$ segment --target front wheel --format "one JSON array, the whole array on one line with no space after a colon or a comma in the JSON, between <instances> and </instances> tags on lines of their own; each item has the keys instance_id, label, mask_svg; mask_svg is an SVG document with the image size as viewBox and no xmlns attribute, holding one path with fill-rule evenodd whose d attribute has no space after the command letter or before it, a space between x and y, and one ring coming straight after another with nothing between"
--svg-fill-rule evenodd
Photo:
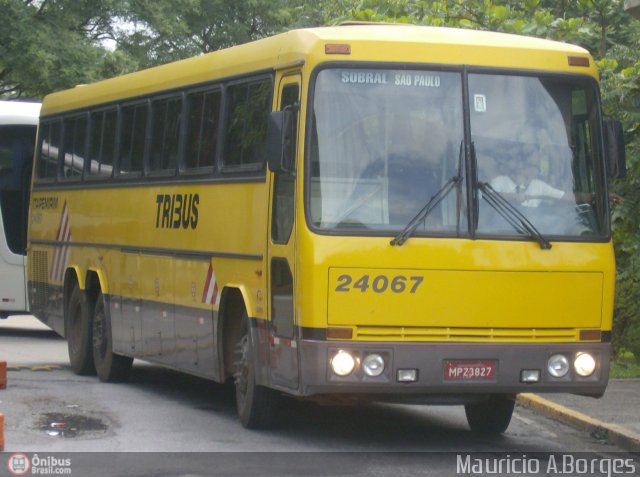
<instances>
[{"instance_id":1,"label":"front wheel","mask_svg":"<svg viewBox=\"0 0 640 477\"><path fill-rule=\"evenodd\" d=\"M255 368L253 348L251 341L248 317L245 311L242 322L241 337L236 346L235 359L235 371L234 376L235 384L237 413L243 426L249 429L262 429L270 427L275 421L280 397L271 389L256 384L255 377Z\"/></svg>"},{"instance_id":2,"label":"front wheel","mask_svg":"<svg viewBox=\"0 0 640 477\"><path fill-rule=\"evenodd\" d=\"M93 320L93 357L97 374L101 382L122 382L128 379L132 365L133 360L132 358L114 354L113 349L112 331L109 314L105 305L105 298L101 292L97 298Z\"/></svg>"},{"instance_id":3,"label":"front wheel","mask_svg":"<svg viewBox=\"0 0 640 477\"><path fill-rule=\"evenodd\" d=\"M465 405L465 411L468 423L472 431L483 434L502 434L508 427L512 418L515 402L515 397L507 395L492 395L485 401Z\"/></svg>"},{"instance_id":4,"label":"front wheel","mask_svg":"<svg viewBox=\"0 0 640 477\"><path fill-rule=\"evenodd\" d=\"M87 298L85 292L76 284L69 298L68 303L66 317L66 332L68 344L68 350L71 367L75 374L82 375L91 375L95 374L95 370L92 352L92 319Z\"/></svg>"}]
</instances>

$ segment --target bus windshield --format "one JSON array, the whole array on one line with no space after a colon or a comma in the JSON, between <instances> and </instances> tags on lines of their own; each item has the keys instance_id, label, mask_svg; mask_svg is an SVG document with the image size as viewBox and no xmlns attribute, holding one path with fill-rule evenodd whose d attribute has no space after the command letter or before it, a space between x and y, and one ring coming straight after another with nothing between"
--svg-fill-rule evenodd
<instances>
[{"instance_id":1,"label":"bus windshield","mask_svg":"<svg viewBox=\"0 0 640 477\"><path fill-rule=\"evenodd\" d=\"M471 73L467 79L469 106L464 108L463 72L389 69L332 69L320 70L315 83L310 151L310 168L308 215L312 226L320 230L353 234L374 233L391 235L404 229L429 200L462 171L456 190L444 197L411 233L420 236L473 236L530 238L530 234L498 209L479 189L488 188L507 201L543 235L559 238L580 237L590 239L606 236L607 227L603 172L600 163L600 135L597 93L592 83L565 77L544 78L525 76ZM475 186L474 204L470 209L466 192L469 181ZM465 138L465 109L469 114L470 136ZM465 161L464 142L471 145L471 161ZM468 220L468 210L473 210L474 220Z\"/></svg>"},{"instance_id":2,"label":"bus windshield","mask_svg":"<svg viewBox=\"0 0 640 477\"><path fill-rule=\"evenodd\" d=\"M27 225L29 187L31 176L31 163L36 131L36 125L0 125L0 208L7 244L11 252L18 255L26 255Z\"/></svg>"},{"instance_id":3,"label":"bus windshield","mask_svg":"<svg viewBox=\"0 0 640 477\"><path fill-rule=\"evenodd\" d=\"M472 139L476 156L478 181L489 186L516 207L544 236L584 236L592 238L605 235L606 229L603 173L601 167L598 105L596 91L590 84L566 79L480 74L470 74L469 79L469 95ZM480 194L479 201L478 234L502 235L515 233L512 225Z\"/></svg>"},{"instance_id":4,"label":"bus windshield","mask_svg":"<svg viewBox=\"0 0 640 477\"><path fill-rule=\"evenodd\" d=\"M323 229L389 231L400 231L450 179L458 174L461 157L460 150L464 135L461 73L436 71L324 69L319 73L315 84L314 107L315 120L311 146L310 218L314 226ZM462 218L460 194L450 193L425 219L414 233L455 233Z\"/></svg>"}]
</instances>

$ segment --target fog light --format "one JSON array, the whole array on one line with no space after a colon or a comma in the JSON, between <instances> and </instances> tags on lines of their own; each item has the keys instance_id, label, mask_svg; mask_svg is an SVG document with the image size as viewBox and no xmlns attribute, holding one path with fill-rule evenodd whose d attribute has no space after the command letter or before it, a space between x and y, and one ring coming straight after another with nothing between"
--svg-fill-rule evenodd
<instances>
[{"instance_id":1,"label":"fog light","mask_svg":"<svg viewBox=\"0 0 640 477\"><path fill-rule=\"evenodd\" d=\"M587 353L579 353L576 357L574 363L574 368L577 374L583 377L587 377L593 374L596 368L596 362L593 356Z\"/></svg>"},{"instance_id":2,"label":"fog light","mask_svg":"<svg viewBox=\"0 0 640 477\"><path fill-rule=\"evenodd\" d=\"M548 371L552 376L557 378L564 377L568 373L569 369L569 362L565 355L557 354L550 357L548 361Z\"/></svg>"},{"instance_id":3,"label":"fog light","mask_svg":"<svg viewBox=\"0 0 640 477\"><path fill-rule=\"evenodd\" d=\"M339 376L343 377L348 375L354 370L356 363L355 358L349 353L343 350L340 350L332 357L330 363L334 373Z\"/></svg>"},{"instance_id":4,"label":"fog light","mask_svg":"<svg viewBox=\"0 0 640 477\"><path fill-rule=\"evenodd\" d=\"M522 370L521 373L521 378L520 378L522 383L536 383L540 382L540 370Z\"/></svg>"},{"instance_id":5,"label":"fog light","mask_svg":"<svg viewBox=\"0 0 640 477\"><path fill-rule=\"evenodd\" d=\"M399 369L397 372L397 382L403 382L407 383L412 382L417 382L418 370L416 369Z\"/></svg>"},{"instance_id":6,"label":"fog light","mask_svg":"<svg viewBox=\"0 0 640 477\"><path fill-rule=\"evenodd\" d=\"M371 354L366 356L362 362L362 367L366 375L371 377L375 377L379 376L383 373L385 366L384 359L380 355L376 354Z\"/></svg>"}]
</instances>

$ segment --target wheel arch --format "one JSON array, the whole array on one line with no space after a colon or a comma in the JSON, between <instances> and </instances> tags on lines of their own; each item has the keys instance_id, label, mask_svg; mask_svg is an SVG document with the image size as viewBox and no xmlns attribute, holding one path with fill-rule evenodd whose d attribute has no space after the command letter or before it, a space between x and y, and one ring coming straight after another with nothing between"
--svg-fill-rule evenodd
<instances>
[{"instance_id":1,"label":"wheel arch","mask_svg":"<svg viewBox=\"0 0 640 477\"><path fill-rule=\"evenodd\" d=\"M241 331L242 319L245 312L248 313L246 302L243 294L240 288L232 286L226 286L222 290L218 315L218 342L221 382L232 376L234 371L234 355L235 347L241 336Z\"/></svg>"},{"instance_id":2,"label":"wheel arch","mask_svg":"<svg viewBox=\"0 0 640 477\"><path fill-rule=\"evenodd\" d=\"M232 376L235 370L234 356L236 345L242 336L242 320L245 313L248 319L249 331L251 338L251 342L254 347L256 352L253 356L258 356L259 352L259 346L255 327L251 326L251 323L254 311L246 289L242 286L228 285L223 288L220 298L220 306L218 310L217 330L218 336L218 346L219 371L222 381Z\"/></svg>"},{"instance_id":3,"label":"wheel arch","mask_svg":"<svg viewBox=\"0 0 640 477\"><path fill-rule=\"evenodd\" d=\"M106 279L103 271L98 269L90 268L87 272L86 276L85 287L86 292L88 298L94 306L100 292L102 292L104 296L108 291L106 288Z\"/></svg>"},{"instance_id":4,"label":"wheel arch","mask_svg":"<svg viewBox=\"0 0 640 477\"><path fill-rule=\"evenodd\" d=\"M76 285L85 292L89 313L93 313L97 297L100 292L104 292L103 284L107 284L103 271L94 269L89 269L85 274L79 266L71 266L66 269L64 280L63 291L64 300L63 301L63 309L65 338L67 334L68 311L69 298L73 290Z\"/></svg>"}]
</instances>

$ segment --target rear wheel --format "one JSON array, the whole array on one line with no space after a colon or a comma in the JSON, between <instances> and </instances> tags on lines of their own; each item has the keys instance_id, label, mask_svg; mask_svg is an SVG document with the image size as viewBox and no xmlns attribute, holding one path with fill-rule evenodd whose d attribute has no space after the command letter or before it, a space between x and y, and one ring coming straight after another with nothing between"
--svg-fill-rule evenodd
<instances>
[{"instance_id":1,"label":"rear wheel","mask_svg":"<svg viewBox=\"0 0 640 477\"><path fill-rule=\"evenodd\" d=\"M235 371L234 375L236 395L236 403L238 415L243 426L249 429L262 429L270 427L275 422L279 403L279 396L271 389L256 384L255 377L255 368L253 348L251 341L248 318L245 311L242 322L241 337L236 346L235 359Z\"/></svg>"},{"instance_id":2,"label":"rear wheel","mask_svg":"<svg viewBox=\"0 0 640 477\"><path fill-rule=\"evenodd\" d=\"M132 358L114 354L113 349L112 332L109 314L105 303L105 299L102 293L99 293L96 303L93 320L93 345L92 350L97 374L101 382L119 382L126 381L129 376L133 360Z\"/></svg>"},{"instance_id":3,"label":"rear wheel","mask_svg":"<svg viewBox=\"0 0 640 477\"><path fill-rule=\"evenodd\" d=\"M468 423L472 431L484 434L501 434L508 428L513 413L515 402L514 396L506 395L491 395L488 400L482 402L469 404L465 405L465 411Z\"/></svg>"},{"instance_id":4,"label":"rear wheel","mask_svg":"<svg viewBox=\"0 0 640 477\"><path fill-rule=\"evenodd\" d=\"M68 345L68 350L71 368L77 375L91 375L95 374L95 370L92 352L92 330L91 315L89 311L89 306L85 292L76 284L69 298L66 317L66 330Z\"/></svg>"}]
</instances>

